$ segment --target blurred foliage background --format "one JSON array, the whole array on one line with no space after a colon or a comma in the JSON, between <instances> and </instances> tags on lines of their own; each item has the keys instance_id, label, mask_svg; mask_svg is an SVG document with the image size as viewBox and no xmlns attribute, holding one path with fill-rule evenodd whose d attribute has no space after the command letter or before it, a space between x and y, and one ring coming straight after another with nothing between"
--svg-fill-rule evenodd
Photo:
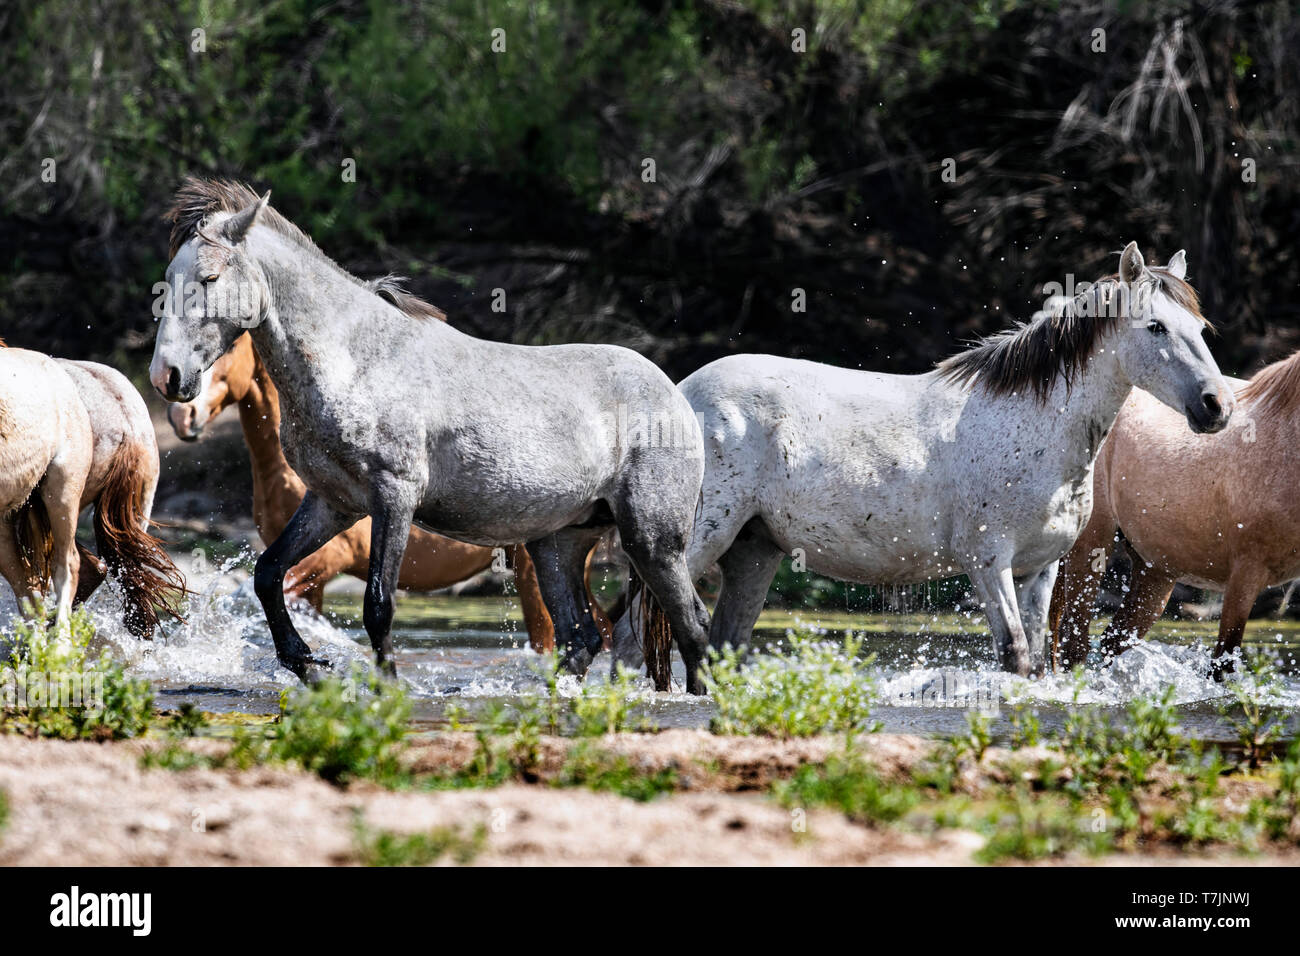
<instances>
[{"instance_id":1,"label":"blurred foliage background","mask_svg":"<svg viewBox=\"0 0 1300 956\"><path fill-rule=\"evenodd\" d=\"M1113 272L1115 251L1132 238L1160 260L1186 246L1193 280L1221 334L1212 347L1227 370L1244 373L1300 345L1300 171L1296 90L1300 88L1300 19L1291 2L1144 3L854 0L532 0L444 0L434 3L363 0L131 0L6 0L0 15L0 332L11 343L112 361L139 375L152 348L151 287L166 267L162 210L183 173L233 176L274 191L273 204L358 275L398 271L461 326L483 336L526 343L584 340L629 344L679 377L729 351L768 351L875 369L920 371L973 336L1028 317L1041 305L1043 283ZM492 288L506 289L507 312L491 311ZM807 312L792 312L793 289L806 290ZM654 159L655 182L642 180L645 158ZM955 160L955 182L943 180L944 160ZM493 30L504 30L505 51L493 51Z\"/></svg>"}]
</instances>

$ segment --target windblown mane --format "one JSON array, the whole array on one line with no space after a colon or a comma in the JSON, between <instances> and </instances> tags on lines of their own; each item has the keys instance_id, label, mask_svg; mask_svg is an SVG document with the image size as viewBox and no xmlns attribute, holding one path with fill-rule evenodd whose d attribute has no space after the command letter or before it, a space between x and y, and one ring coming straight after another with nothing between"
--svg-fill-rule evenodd
<instances>
[{"instance_id":1,"label":"windblown mane","mask_svg":"<svg viewBox=\"0 0 1300 956\"><path fill-rule=\"evenodd\" d=\"M1095 350L1099 339L1127 319L1118 274L1103 278L1072 299L1060 301L1050 311L1028 323L989 336L968 349L937 364L944 380L970 387L976 383L994 395L1033 393L1040 402L1045 402L1057 380L1064 380L1068 390ZM1160 267L1149 267L1150 279L1145 280L1209 326L1202 314L1196 292L1189 284Z\"/></svg>"},{"instance_id":2,"label":"windblown mane","mask_svg":"<svg viewBox=\"0 0 1300 956\"><path fill-rule=\"evenodd\" d=\"M1237 393L1240 399L1250 403L1260 410L1271 410L1282 413L1288 413L1294 410L1300 402L1300 350L1290 356L1267 366L1256 373Z\"/></svg>"},{"instance_id":3,"label":"windblown mane","mask_svg":"<svg viewBox=\"0 0 1300 956\"><path fill-rule=\"evenodd\" d=\"M164 215L164 220L171 223L169 242L169 257L174 258L179 250L196 232L205 218L215 213L236 213L260 199L260 195L246 184L224 179L209 179L187 176L177 190L171 206ZM440 309L406 291L402 286L400 277L390 275L367 281L354 276L335 263L298 227L269 205L261 214L258 221L301 246L324 258L355 282L380 296L408 316L415 318L434 318L445 321L446 316Z\"/></svg>"}]
</instances>

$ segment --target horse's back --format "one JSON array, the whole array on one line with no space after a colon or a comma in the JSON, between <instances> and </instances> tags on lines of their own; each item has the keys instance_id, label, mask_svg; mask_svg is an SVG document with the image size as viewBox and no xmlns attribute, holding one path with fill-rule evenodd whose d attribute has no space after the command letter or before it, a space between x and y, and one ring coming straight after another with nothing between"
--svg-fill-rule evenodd
<instances>
[{"instance_id":1,"label":"horse's back","mask_svg":"<svg viewBox=\"0 0 1300 956\"><path fill-rule=\"evenodd\" d=\"M1270 567L1277 582L1300 574L1294 543L1300 538L1300 501L1293 493L1295 452L1290 425L1279 427L1277 417L1244 403L1237 411L1235 425L1215 434L1194 434L1183 415L1136 388L1119 413L1113 433L1103 447L1097 463L1096 491L1101 503L1139 554L1188 583L1222 590L1237 556L1248 554ZM1245 383L1229 379L1235 389Z\"/></svg>"},{"instance_id":2,"label":"horse's back","mask_svg":"<svg viewBox=\"0 0 1300 956\"><path fill-rule=\"evenodd\" d=\"M71 379L56 361L41 353L18 348L0 348L0 512L8 513L23 503L53 464L65 464L75 473L79 474L89 467L92 439L87 414Z\"/></svg>"}]
</instances>

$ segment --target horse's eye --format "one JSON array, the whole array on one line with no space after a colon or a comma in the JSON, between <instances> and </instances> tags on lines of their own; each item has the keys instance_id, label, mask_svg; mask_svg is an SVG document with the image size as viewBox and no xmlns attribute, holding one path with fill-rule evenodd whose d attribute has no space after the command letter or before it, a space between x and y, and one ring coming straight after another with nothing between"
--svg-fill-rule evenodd
<instances>
[{"instance_id":1,"label":"horse's eye","mask_svg":"<svg viewBox=\"0 0 1300 956\"><path fill-rule=\"evenodd\" d=\"M1167 334L1167 329L1162 323L1156 320L1152 320L1147 326L1148 331L1157 336L1162 336Z\"/></svg>"}]
</instances>

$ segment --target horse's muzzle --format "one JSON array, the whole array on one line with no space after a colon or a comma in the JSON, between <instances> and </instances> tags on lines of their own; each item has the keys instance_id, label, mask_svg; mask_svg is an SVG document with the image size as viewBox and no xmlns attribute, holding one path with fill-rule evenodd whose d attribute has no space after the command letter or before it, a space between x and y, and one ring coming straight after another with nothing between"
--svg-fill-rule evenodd
<instances>
[{"instance_id":1,"label":"horse's muzzle","mask_svg":"<svg viewBox=\"0 0 1300 956\"><path fill-rule=\"evenodd\" d=\"M1221 401L1221 393L1205 391L1198 402L1190 403L1185 409L1185 414L1193 432L1198 434L1217 433L1227 427L1233 413L1234 401L1230 396L1226 401Z\"/></svg>"}]
</instances>

